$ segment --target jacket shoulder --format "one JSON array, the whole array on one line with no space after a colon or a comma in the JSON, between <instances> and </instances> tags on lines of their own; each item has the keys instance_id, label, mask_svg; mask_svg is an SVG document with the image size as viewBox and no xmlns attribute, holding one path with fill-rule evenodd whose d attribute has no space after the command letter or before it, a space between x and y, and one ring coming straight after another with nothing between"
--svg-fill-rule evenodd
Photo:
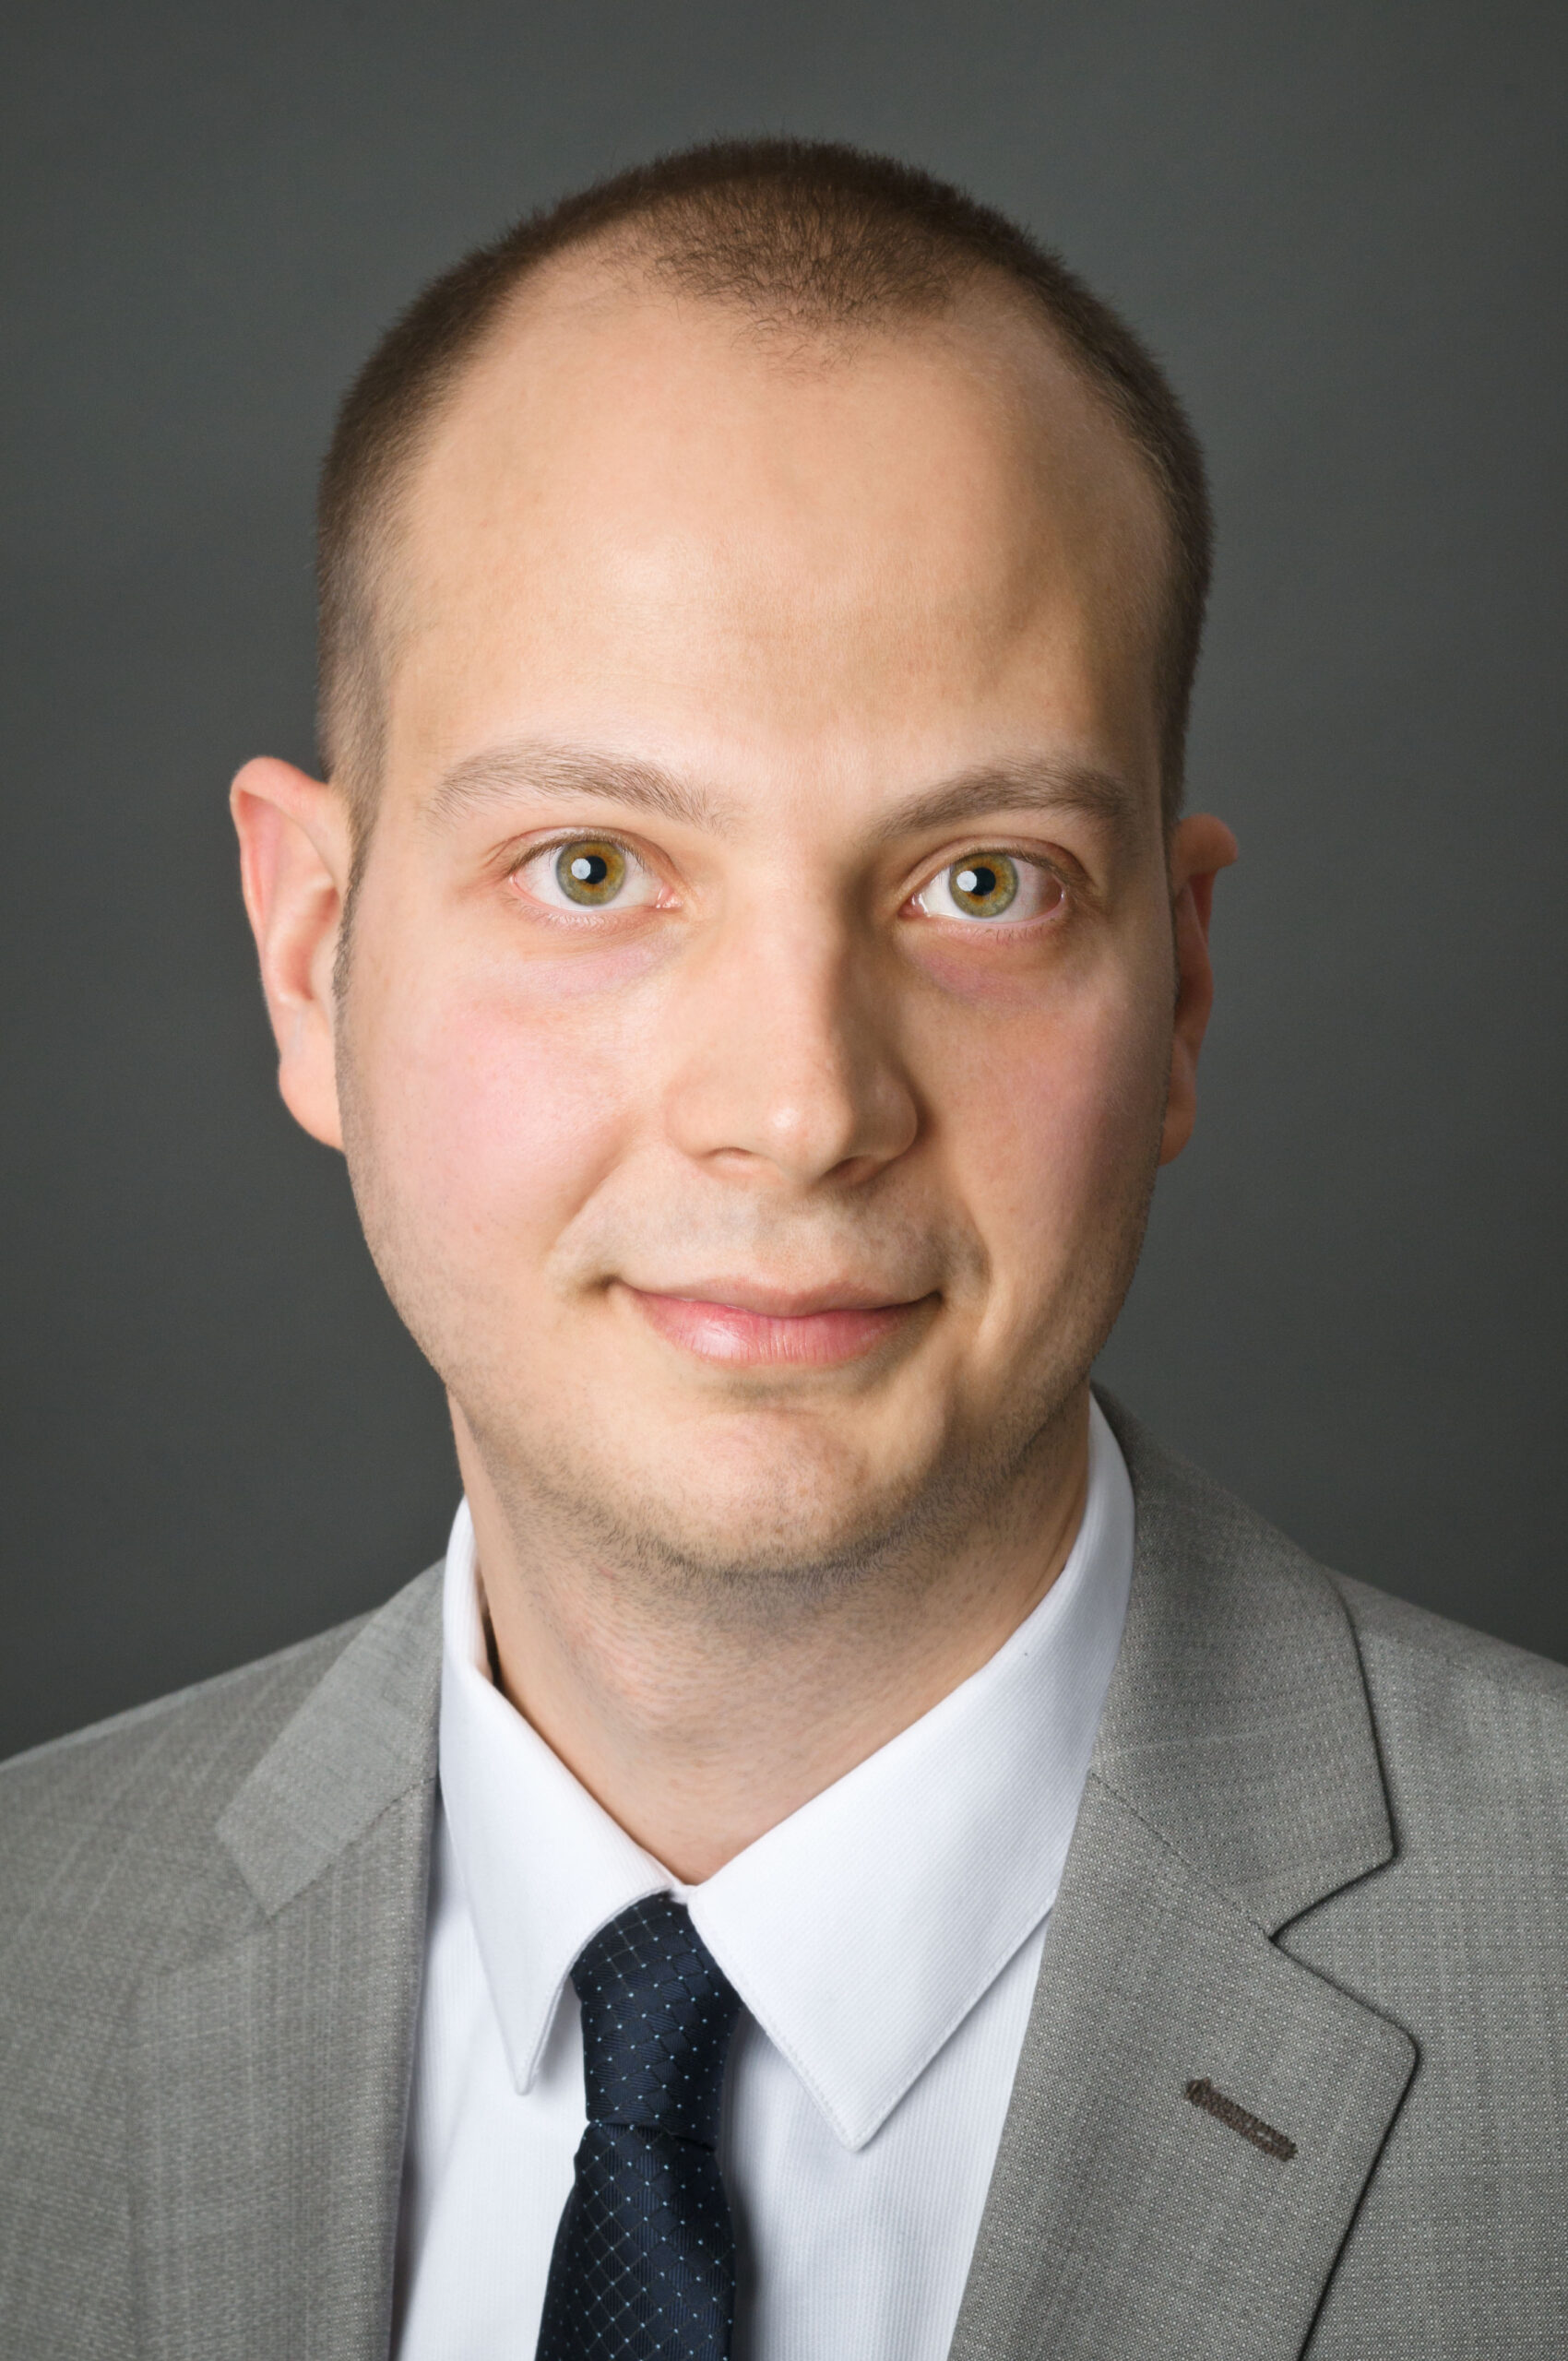
<instances>
[{"instance_id":1,"label":"jacket shoulder","mask_svg":"<svg viewBox=\"0 0 1568 2361\"><path fill-rule=\"evenodd\" d=\"M107 1978L119 1988L199 1941L204 1928L225 1930L255 1905L214 1830L228 1805L299 1709L373 1617L366 1615L268 1656L30 1750L0 1766L0 1985L13 2028L33 1993L58 2021L62 1960L99 1963L92 1983ZM430 1585L428 1573L408 1590Z\"/></svg>"},{"instance_id":2,"label":"jacket shoulder","mask_svg":"<svg viewBox=\"0 0 1568 2361\"><path fill-rule=\"evenodd\" d=\"M1420 1608L1358 1580L1331 1572L1330 1578L1343 1598L1364 1648L1391 1668L1396 1666L1408 1677L1554 1699L1568 1713L1568 1667L1517 1647Z\"/></svg>"},{"instance_id":3,"label":"jacket shoulder","mask_svg":"<svg viewBox=\"0 0 1568 2361\"><path fill-rule=\"evenodd\" d=\"M25 1789L36 1776L45 1783L81 1765L90 1776L111 1763L132 1762L142 1748L158 1745L160 1734L182 1720L194 1728L206 1717L221 1723L252 1694L279 1683L288 1687L291 1672L299 1675L299 1686L307 1686L370 1619L363 1614L270 1654L71 1731L0 1761L0 1795L11 1796L14 1784Z\"/></svg>"},{"instance_id":4,"label":"jacket shoulder","mask_svg":"<svg viewBox=\"0 0 1568 2361\"><path fill-rule=\"evenodd\" d=\"M289 1649L0 1764L0 2348L40 2355L119 2355L130 2350L137 2035L138 1998L162 1973L250 1935L266 1919L264 1905L219 1824L332 1684L335 1671L369 1643L374 1679L376 1632L428 1623L435 1577L425 1574L377 1612Z\"/></svg>"},{"instance_id":5,"label":"jacket shoulder","mask_svg":"<svg viewBox=\"0 0 1568 2361\"><path fill-rule=\"evenodd\" d=\"M1558 1919L1568 1904L1568 1668L1404 1602L1359 1581L1333 1574L1356 1634L1401 1855L1408 1863L1428 1859L1434 1874L1484 1888L1499 1903L1503 1888L1529 1886Z\"/></svg>"},{"instance_id":6,"label":"jacket shoulder","mask_svg":"<svg viewBox=\"0 0 1568 2361\"><path fill-rule=\"evenodd\" d=\"M200 1825L208 1829L283 1725L367 1619L357 1619L323 1634L39 1746L0 1765L0 1885L13 1915L30 1892L54 1890L63 1875L77 1891L90 1874L96 1839L105 1837L116 1854L149 1826L166 1846Z\"/></svg>"}]
</instances>

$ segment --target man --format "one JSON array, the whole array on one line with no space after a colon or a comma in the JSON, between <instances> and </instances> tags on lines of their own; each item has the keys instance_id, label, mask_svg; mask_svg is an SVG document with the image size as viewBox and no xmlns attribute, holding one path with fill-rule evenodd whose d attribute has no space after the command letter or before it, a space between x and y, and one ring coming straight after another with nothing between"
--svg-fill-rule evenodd
<instances>
[{"instance_id":1,"label":"man","mask_svg":"<svg viewBox=\"0 0 1568 2361\"><path fill-rule=\"evenodd\" d=\"M1202 465L1174 396L1127 330L1021 232L920 174L838 149L773 143L698 151L605 184L457 267L394 329L349 397L322 505L324 781L259 760L233 786L245 887L291 1111L346 1156L369 1242L396 1304L448 1387L465 1497L445 1561L361 1623L21 1761L6 1774L5 2352L43 2356L749 2355L755 2361L1557 2355L1568 2340L1563 2227L1568 1675L1327 1574L1088 1391L1134 1264L1156 1169L1185 1145L1211 989L1206 925L1229 832L1180 810L1182 743L1208 563Z\"/></svg>"}]
</instances>

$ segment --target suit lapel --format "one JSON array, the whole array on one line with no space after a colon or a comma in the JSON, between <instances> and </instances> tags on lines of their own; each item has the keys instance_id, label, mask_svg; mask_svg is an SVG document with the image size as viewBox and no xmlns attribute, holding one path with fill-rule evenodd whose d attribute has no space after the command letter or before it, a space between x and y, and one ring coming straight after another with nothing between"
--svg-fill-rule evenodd
<instances>
[{"instance_id":1,"label":"suit lapel","mask_svg":"<svg viewBox=\"0 0 1568 2361\"><path fill-rule=\"evenodd\" d=\"M1355 1641L1338 1597L1320 1570L1205 1479L1163 1453L1108 1402L1134 1480L1138 1534L1129 1617L1075 1838L1048 1934L1037 1997L953 2350L954 2361L1288 2361L1301 2351L1339 2247L1415 2064L1414 2046L1399 2028L1296 1963L1271 1939L1288 1920L1391 1857L1392 1835Z\"/></svg>"},{"instance_id":2,"label":"suit lapel","mask_svg":"<svg viewBox=\"0 0 1568 2361\"><path fill-rule=\"evenodd\" d=\"M1300 2353L1325 2280L1414 2062L1404 2034L1295 1964L1199 1879L1098 1779L1091 1779L1044 1954L1039 1993L953 2352L955 2361L1169 2361L1172 2355L1271 2361ZM1289 2158L1268 2151L1184 2094L1200 2082L1294 2148Z\"/></svg>"},{"instance_id":3,"label":"suit lapel","mask_svg":"<svg viewBox=\"0 0 1568 2361\"><path fill-rule=\"evenodd\" d=\"M276 1741L226 1810L219 1830L256 1904L242 1935L153 1978L139 1995L132 2053L134 2133L141 2165L136 2225L143 2349L161 2361L235 2361L310 2355L312 2361L378 2361L387 2349L404 2125L425 1921L440 1655L438 1587L427 1576L369 1620Z\"/></svg>"},{"instance_id":4,"label":"suit lapel","mask_svg":"<svg viewBox=\"0 0 1568 2361\"><path fill-rule=\"evenodd\" d=\"M1134 1477L1138 1535L1132 1604L1079 1821L1050 1928L1037 1998L953 2350L954 2361L1284 2361L1300 2353L1360 2195L1415 2062L1400 2029L1299 1964L1271 1940L1289 1920L1391 1857L1392 1836L1355 1642L1336 1593L1317 1568L1199 1477L1164 1455L1107 1403ZM143 2350L161 2361L380 2361L387 2348L402 2147L425 1917L440 1656L438 1584L426 1576L366 1623L230 1804L218 1832L249 1893L238 1931L150 1980L138 1997L131 2061L137 2292Z\"/></svg>"}]
</instances>

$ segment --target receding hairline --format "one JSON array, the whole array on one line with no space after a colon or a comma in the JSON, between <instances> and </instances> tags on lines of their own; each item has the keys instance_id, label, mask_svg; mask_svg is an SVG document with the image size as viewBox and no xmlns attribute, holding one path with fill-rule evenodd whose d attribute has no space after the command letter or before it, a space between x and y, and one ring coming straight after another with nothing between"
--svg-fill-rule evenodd
<instances>
[{"instance_id":1,"label":"receding hairline","mask_svg":"<svg viewBox=\"0 0 1568 2361\"><path fill-rule=\"evenodd\" d=\"M1128 462L1128 475L1155 527L1158 576L1152 586L1155 615L1167 605L1176 563L1175 538L1167 507L1143 454L1049 314L1002 270L979 260L956 274L930 303L878 310L860 319L775 319L730 296L689 291L659 267L663 255L640 221L605 231L546 257L508 291L437 395L423 409L385 486L374 544L366 549L364 590L381 653L390 672L401 623L387 586L411 583L410 527L421 487L471 387L493 366L509 369L533 335L547 336L554 319L605 319L647 310L693 323L719 321L733 328L732 347L742 361L789 382L851 368L874 350L922 338L939 338L952 353L980 350L986 320L1016 326L1052 362L1084 403L1083 412ZM1034 385L1025 397L1042 411L1055 397L1056 387Z\"/></svg>"},{"instance_id":2,"label":"receding hairline","mask_svg":"<svg viewBox=\"0 0 1568 2361\"><path fill-rule=\"evenodd\" d=\"M1136 462L1160 518L1164 562L1150 589L1162 615L1157 658L1167 817L1178 804L1186 709L1207 580L1209 524L1201 454L1176 397L1136 337L1063 264L1003 217L902 164L811 143L756 142L690 151L587 190L469 256L429 287L378 346L346 399L323 476L321 518L323 753L350 800L358 838L367 835L379 784L398 573L410 493L446 418L482 361L542 303L606 303L661 296L729 315L753 349L782 366L852 356L858 348L958 315L970 303L1028 324L1080 386Z\"/></svg>"}]
</instances>

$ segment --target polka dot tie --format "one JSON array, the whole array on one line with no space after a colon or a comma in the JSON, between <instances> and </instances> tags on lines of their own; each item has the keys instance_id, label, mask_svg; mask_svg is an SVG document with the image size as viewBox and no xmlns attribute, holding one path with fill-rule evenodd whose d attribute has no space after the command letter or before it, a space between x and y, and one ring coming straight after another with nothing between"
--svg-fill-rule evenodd
<instances>
[{"instance_id":1,"label":"polka dot tie","mask_svg":"<svg viewBox=\"0 0 1568 2361\"><path fill-rule=\"evenodd\" d=\"M582 2013L588 2121L552 2254L537 2361L726 2361L731 2353L735 2279L733 2224L716 2157L725 2066L741 2001L697 1934L684 1905L664 1893L640 1902L621 1914L584 1949L572 1973Z\"/></svg>"}]
</instances>

